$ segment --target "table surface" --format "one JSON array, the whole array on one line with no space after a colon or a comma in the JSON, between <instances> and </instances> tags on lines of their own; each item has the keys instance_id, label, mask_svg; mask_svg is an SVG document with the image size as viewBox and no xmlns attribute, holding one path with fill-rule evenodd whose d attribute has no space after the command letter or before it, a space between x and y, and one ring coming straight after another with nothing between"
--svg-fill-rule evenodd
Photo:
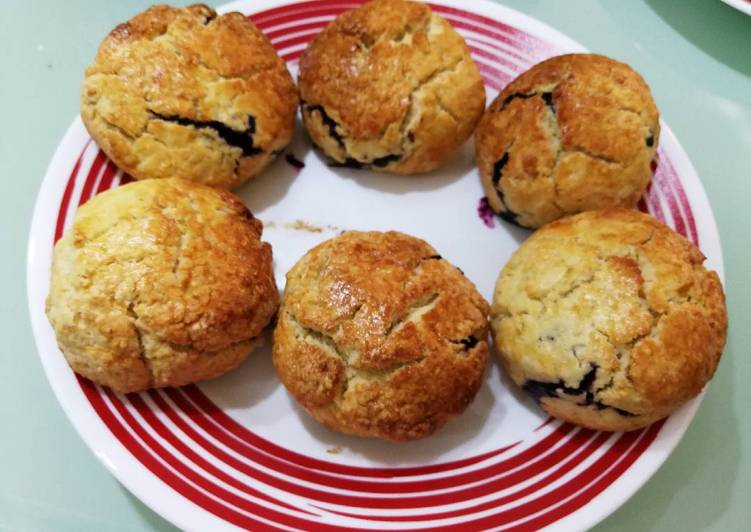
<instances>
[{"instance_id":1,"label":"table surface","mask_svg":"<svg viewBox=\"0 0 751 532\"><path fill-rule=\"evenodd\" d=\"M745 219L751 197L751 18L717 0L642 0L625 2L614 0L502 0L506 4L547 23L592 49L630 63L647 78L664 120L671 126L699 172L718 223L723 245L730 324L728 342L723 359L697 415L678 447L654 477L627 503L597 527L596 531L635 530L748 530L751 513L751 417L743 413L751 400L751 357L747 356L751 342L750 224ZM10 188L2 196L0 243L10 254L1 264L0 332L7 341L0 363L0 417L5 423L0 435L0 530L172 530L171 526L129 494L107 471L74 431L51 392L35 349L28 317L25 288L25 258L31 212L45 169L62 135L78 111L78 94L83 70L92 60L99 40L113 27L150 4L145 0L111 3L82 0L68 2L5 0L5 16L0 19L0 100L7 125L0 139L0 174Z\"/></svg>"}]
</instances>

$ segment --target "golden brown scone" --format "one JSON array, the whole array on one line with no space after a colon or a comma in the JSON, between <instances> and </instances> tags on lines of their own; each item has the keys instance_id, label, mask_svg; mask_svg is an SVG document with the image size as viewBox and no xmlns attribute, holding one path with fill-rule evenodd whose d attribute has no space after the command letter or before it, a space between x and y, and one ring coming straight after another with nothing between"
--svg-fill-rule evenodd
<instances>
[{"instance_id":1,"label":"golden brown scone","mask_svg":"<svg viewBox=\"0 0 751 532\"><path fill-rule=\"evenodd\" d=\"M242 362L254 347L254 339L271 320L277 308L279 298L272 271L272 252L270 246L260 240L263 225L230 193L179 179L161 179L136 182L97 195L78 210L73 226L54 246L51 283L46 310L60 347L73 370L94 381L120 392L133 392L155 387L178 386L219 376Z\"/></svg>"},{"instance_id":2,"label":"golden brown scone","mask_svg":"<svg viewBox=\"0 0 751 532\"><path fill-rule=\"evenodd\" d=\"M398 232L347 232L312 249L287 273L287 284L274 335L273 360L279 377L293 397L316 419L334 430L350 434L400 441L425 437L443 425L450 416L463 412L473 399L481 384L488 356L487 333L488 305L471 282L424 241Z\"/></svg>"},{"instance_id":3,"label":"golden brown scone","mask_svg":"<svg viewBox=\"0 0 751 532\"><path fill-rule=\"evenodd\" d=\"M399 0L373 0L336 18L309 44L300 61L299 86L304 124L314 143L329 157L340 164L356 168L365 167L400 174L413 174L432 170L448 160L470 136L484 109L485 95L482 79L463 39L443 18L435 14L424 4Z\"/></svg>"},{"instance_id":4,"label":"golden brown scone","mask_svg":"<svg viewBox=\"0 0 751 532\"><path fill-rule=\"evenodd\" d=\"M713 375L725 343L727 322L724 294L717 274L703 268L704 256L694 245L654 218L635 210L615 209L586 212L556 221L536 231L515 253L498 278L491 313L491 328L500 357L513 380L536 398L550 415L593 429L615 431L637 429L664 417L699 393Z\"/></svg>"},{"instance_id":5,"label":"golden brown scone","mask_svg":"<svg viewBox=\"0 0 751 532\"><path fill-rule=\"evenodd\" d=\"M293 132L297 101L294 83L285 65L265 36L242 14L235 12L219 16L206 5L195 5L182 9L157 4L115 29L102 42L93 65L87 69L81 95L81 116L89 132L102 149L117 165L137 179L177 177L223 188L235 187L260 173L290 141Z\"/></svg>"},{"instance_id":6,"label":"golden brown scone","mask_svg":"<svg viewBox=\"0 0 751 532\"><path fill-rule=\"evenodd\" d=\"M658 112L647 85L638 73L627 65L603 56L587 54L572 54L555 57L538 64L519 76L502 91L487 109L476 130L476 158L485 192L492 209L505 219L521 226L535 228L566 215L592 209L611 207L634 208L652 178L651 163L659 141L660 128Z\"/></svg>"}]
</instances>

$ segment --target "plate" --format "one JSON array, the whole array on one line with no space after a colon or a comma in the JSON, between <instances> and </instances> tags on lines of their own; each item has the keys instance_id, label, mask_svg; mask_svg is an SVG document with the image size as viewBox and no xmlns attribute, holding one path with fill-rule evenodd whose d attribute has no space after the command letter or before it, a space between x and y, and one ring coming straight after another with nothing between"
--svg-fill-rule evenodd
<instances>
[{"instance_id":1,"label":"plate","mask_svg":"<svg viewBox=\"0 0 751 532\"><path fill-rule=\"evenodd\" d=\"M751 0L722 0L723 2L748 15L751 15Z\"/></svg>"},{"instance_id":2,"label":"plate","mask_svg":"<svg viewBox=\"0 0 751 532\"><path fill-rule=\"evenodd\" d=\"M701 400L696 398L666 420L634 433L597 433L546 418L535 404L509 384L494 362L489 365L484 385L470 408L428 439L399 445L339 435L322 428L292 402L274 374L268 342L235 371L219 379L197 385L122 396L76 377L67 366L44 314L53 243L71 223L76 207L97 193L129 180L98 149L77 118L66 132L50 164L37 198L29 240L27 278L31 320L41 361L60 404L91 450L132 493L162 516L183 529L287 528L306 529L472 528L574 530L590 528L622 504L657 470L681 438ZM482 190L469 142L446 167L422 177L398 177L330 167L311 147L298 120L297 133L287 152L306 164L301 170L281 158L265 173L237 191L251 209L265 224L264 238L273 245L277 283L283 288L285 272L312 246L347 229L401 230L425 239L464 272L489 299L498 272L529 232L481 215ZM538 21L492 2L463 3L441 0L432 5L464 35L485 78L489 99L516 75L540 60L563 52L584 50L579 44ZM663 125L653 184L639 205L702 247L711 268L723 272L719 238L709 203L691 163L668 127ZM238 10L248 15L266 33L294 72L306 43L333 17L357 3L322 0L295 3L267 0L233 2L221 11Z\"/></svg>"}]
</instances>

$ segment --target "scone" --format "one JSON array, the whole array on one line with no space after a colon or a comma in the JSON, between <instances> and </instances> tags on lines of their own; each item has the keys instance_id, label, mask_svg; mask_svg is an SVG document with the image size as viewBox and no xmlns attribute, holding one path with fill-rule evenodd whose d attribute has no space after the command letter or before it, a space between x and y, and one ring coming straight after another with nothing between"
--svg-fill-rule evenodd
<instances>
[{"instance_id":1,"label":"scone","mask_svg":"<svg viewBox=\"0 0 751 532\"><path fill-rule=\"evenodd\" d=\"M255 339L276 313L279 298L272 271L272 252L270 246L260 240L263 225L230 193L179 179L161 179L136 182L97 195L77 211L73 227L58 241L54 249L51 282L46 311L62 351L74 372L120 392L133 392L155 387L179 386L221 375L243 361L254 347Z\"/></svg>"},{"instance_id":2,"label":"scone","mask_svg":"<svg viewBox=\"0 0 751 532\"><path fill-rule=\"evenodd\" d=\"M468 279L424 241L398 232L347 232L312 249L290 270L274 336L273 362L280 379L293 397L317 420L334 431L394 441L412 440L430 435L452 416L461 413L472 401L481 384L488 356L487 333L488 305Z\"/></svg>"},{"instance_id":3,"label":"scone","mask_svg":"<svg viewBox=\"0 0 751 532\"><path fill-rule=\"evenodd\" d=\"M303 121L313 143L338 164L358 168L364 167L400 174L413 174L432 170L448 160L470 136L484 109L485 95L482 79L463 39L448 23L425 4L400 0L373 0L356 9L343 13L317 35L305 51L300 61L299 84Z\"/></svg>"},{"instance_id":4,"label":"scone","mask_svg":"<svg viewBox=\"0 0 751 532\"><path fill-rule=\"evenodd\" d=\"M235 187L260 173L290 141L293 132L297 102L296 90L290 74L266 37L242 14L235 12L219 16L206 5L195 5L182 9L156 5L114 29L103 41L92 66L87 69L81 93L81 116L88 131L104 152L121 168L137 179L177 177L223 188Z\"/></svg>"},{"instance_id":5,"label":"scone","mask_svg":"<svg viewBox=\"0 0 751 532\"><path fill-rule=\"evenodd\" d=\"M645 191L652 177L651 163L659 141L660 128L658 112L647 85L639 74L627 65L603 56L587 54L572 54L555 57L538 64L518 77L499 94L485 112L476 130L476 158L486 196L492 209L504 219L524 227L535 228L566 215L588 210L612 207L633 208Z\"/></svg>"},{"instance_id":6,"label":"scone","mask_svg":"<svg viewBox=\"0 0 751 532\"><path fill-rule=\"evenodd\" d=\"M534 396L550 415L596 430L619 431L638 429L666 416L700 392L715 372L726 340L727 318L723 289L716 273L703 268L704 256L694 245L654 218L634 210L614 209L585 212L545 225L520 246L501 273L496 286L491 313L492 334L502 362L515 383Z\"/></svg>"}]
</instances>

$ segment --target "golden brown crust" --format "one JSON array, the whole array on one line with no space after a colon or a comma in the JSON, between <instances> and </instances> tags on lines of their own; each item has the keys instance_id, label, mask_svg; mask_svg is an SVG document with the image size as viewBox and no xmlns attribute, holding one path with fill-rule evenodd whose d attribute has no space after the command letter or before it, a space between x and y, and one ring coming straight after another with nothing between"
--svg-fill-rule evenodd
<instances>
[{"instance_id":1,"label":"golden brown crust","mask_svg":"<svg viewBox=\"0 0 751 532\"><path fill-rule=\"evenodd\" d=\"M221 375L244 360L254 345L254 339L274 316L279 298L273 276L271 246L261 241L262 225L232 193L181 180L167 179L136 182L98 195L78 210L73 226L55 246L47 311L61 349L74 371L123 393L154 387L177 386Z\"/></svg>"},{"instance_id":2,"label":"golden brown crust","mask_svg":"<svg viewBox=\"0 0 751 532\"><path fill-rule=\"evenodd\" d=\"M241 13L230 13L219 16L208 6L196 5L181 9L158 4L117 27L102 42L92 67L87 68L81 95L81 116L90 134L116 164L137 179L177 177L223 188L236 187L261 172L289 142L293 133L297 99L293 80L267 38Z\"/></svg>"},{"instance_id":3,"label":"golden brown crust","mask_svg":"<svg viewBox=\"0 0 751 532\"><path fill-rule=\"evenodd\" d=\"M398 0L375 0L339 16L312 41L300 60L299 85L304 123L315 144L337 162L353 166L368 166L374 169L403 174L426 172L447 161L471 134L484 109L485 97L482 79L463 39L444 19L433 13L426 4Z\"/></svg>"},{"instance_id":4,"label":"golden brown crust","mask_svg":"<svg viewBox=\"0 0 751 532\"><path fill-rule=\"evenodd\" d=\"M694 245L654 218L634 210L612 209L587 212L558 220L536 231L515 253L498 278L491 313L491 326L500 358L514 381L537 397L549 414L598 430L633 430L662 418L699 393L715 371L725 342L727 321L724 293L717 274L703 268L704 257Z\"/></svg>"},{"instance_id":5,"label":"golden brown crust","mask_svg":"<svg viewBox=\"0 0 751 532\"><path fill-rule=\"evenodd\" d=\"M349 232L313 248L290 270L274 336L273 359L278 374L290 393L319 421L336 431L397 441L426 437L445 423L450 416L461 413L471 402L480 386L488 355L486 338L488 306L474 286L458 269L439 257L434 249L422 240L397 232Z\"/></svg>"},{"instance_id":6,"label":"golden brown crust","mask_svg":"<svg viewBox=\"0 0 751 532\"><path fill-rule=\"evenodd\" d=\"M496 212L522 226L537 227L563 216L586 210L618 206L631 208L635 206L650 181L652 173L650 166L659 141L659 115L647 85L639 74L624 64L603 56L587 54L569 54L543 61L518 77L501 92L487 109L476 130L476 157L486 195L491 206Z\"/></svg>"}]
</instances>

